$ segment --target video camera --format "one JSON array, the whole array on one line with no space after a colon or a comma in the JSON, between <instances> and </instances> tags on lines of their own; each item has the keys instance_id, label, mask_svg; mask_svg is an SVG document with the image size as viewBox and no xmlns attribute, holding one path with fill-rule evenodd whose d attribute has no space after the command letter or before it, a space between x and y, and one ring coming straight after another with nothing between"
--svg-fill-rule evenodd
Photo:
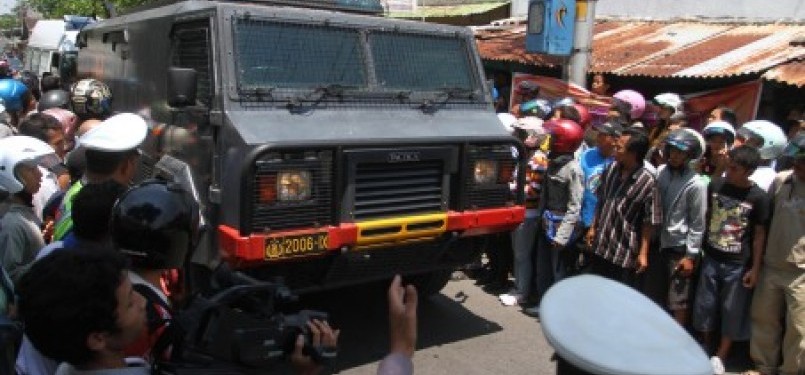
<instances>
[{"instance_id":1,"label":"video camera","mask_svg":"<svg viewBox=\"0 0 805 375\"><path fill-rule=\"evenodd\" d=\"M298 300L281 282L268 282L255 279L238 271L233 271L222 263L213 273L211 279L215 292L208 296L195 296L184 309L175 314L165 332L166 342L158 342L151 352L164 353L166 348L171 347L171 361L155 364L155 372L161 374L227 375L243 374L274 367L294 351L297 337L301 334L305 339L304 353L318 363L325 364L335 358L335 350L313 346L311 334L307 324L311 320L328 321L328 315L323 312L304 310L294 314L281 314L276 307ZM180 184L198 200L198 195L189 166L179 159L164 155L148 173L153 177Z\"/></svg>"},{"instance_id":2,"label":"video camera","mask_svg":"<svg viewBox=\"0 0 805 375\"><path fill-rule=\"evenodd\" d=\"M237 271L232 271L222 265L214 274L213 278L217 284L224 286L223 290L209 297L200 296L193 299L186 308L173 317L182 331L180 340L176 340L171 362L157 364L158 374L195 374L238 375L252 372L257 369L273 369L282 360L289 357L294 350L297 337L302 334L305 339L304 353L322 365L335 358L336 352L312 346L312 335L307 325L310 320L328 321L327 313L308 310L303 310L291 315L276 312L279 305L295 301L296 297L284 286L278 283L259 281Z\"/></svg>"}]
</instances>

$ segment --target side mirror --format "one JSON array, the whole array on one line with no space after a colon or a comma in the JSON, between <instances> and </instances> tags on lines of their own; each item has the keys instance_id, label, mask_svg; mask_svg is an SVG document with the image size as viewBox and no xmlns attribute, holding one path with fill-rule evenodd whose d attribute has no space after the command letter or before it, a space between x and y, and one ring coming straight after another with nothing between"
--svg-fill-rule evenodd
<instances>
[{"instance_id":1,"label":"side mirror","mask_svg":"<svg viewBox=\"0 0 805 375\"><path fill-rule=\"evenodd\" d=\"M191 68L170 67L168 71L167 94L167 100L169 105L175 107L181 107L196 105L197 78L197 72Z\"/></svg>"}]
</instances>

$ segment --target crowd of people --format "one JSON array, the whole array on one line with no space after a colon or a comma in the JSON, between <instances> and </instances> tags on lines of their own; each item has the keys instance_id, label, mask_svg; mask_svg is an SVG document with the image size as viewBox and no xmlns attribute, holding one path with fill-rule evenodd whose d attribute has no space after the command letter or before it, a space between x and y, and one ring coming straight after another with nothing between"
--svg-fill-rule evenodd
<instances>
[{"instance_id":1,"label":"crowd of people","mask_svg":"<svg viewBox=\"0 0 805 375\"><path fill-rule=\"evenodd\" d=\"M24 375L111 374L151 374L163 362L181 362L181 328L173 317L188 302L181 290L181 271L195 246L202 230L198 202L177 183L150 179L131 186L138 170L139 148L148 136L149 127L141 115L111 112L112 95L107 85L96 79L83 79L65 88L54 75L39 79L26 71L12 76L0 63L0 192L4 193L0 207L0 309L0 373ZM378 369L381 374L411 374L411 362L416 342L416 289L403 285L399 276L394 279L388 291L391 351ZM339 332L326 321L312 320L307 323L308 341L300 334L289 357L297 374L320 374L326 359L335 356Z\"/></svg>"},{"instance_id":2,"label":"crowd of people","mask_svg":"<svg viewBox=\"0 0 805 375\"><path fill-rule=\"evenodd\" d=\"M488 249L490 271L479 280L490 291L503 291L498 297L504 306L520 305L526 314L539 317L541 299L551 286L570 275L590 273L621 282L645 294L665 309L678 323L695 334L710 357L713 373L722 374L733 342L749 340L751 358L757 367L748 374L801 374L805 369L805 118L794 118L785 128L761 119L739 124L734 111L724 106L713 109L703 130L687 127L684 100L676 93L658 94L649 104L638 91L625 90L615 93L606 118L594 122L588 108L570 98L552 101L540 97L540 87L532 81L521 81L514 91L517 103L510 111L497 114L504 126L523 142L528 153L525 180L525 221L507 238L501 236ZM656 105L660 121L651 128L639 121L647 105ZM515 281L506 282L510 266Z\"/></svg>"},{"instance_id":3,"label":"crowd of people","mask_svg":"<svg viewBox=\"0 0 805 375\"><path fill-rule=\"evenodd\" d=\"M697 333L717 375L725 372L723 364L734 341L749 341L756 374L798 374L805 369L805 121L798 119L786 131L770 121L754 120L739 125L734 112L725 106L713 109L707 125L699 131L686 126L684 101L676 93L657 94L652 103L659 108L660 122L649 129L638 121L647 104L641 94L629 89L616 93L606 119L594 122L588 108L568 97L554 102L541 98L539 85L525 80L517 87L518 103L510 113L499 113L500 122L526 146L525 185L511 184L512 189L524 188L526 217L514 232L498 235L489 253L492 276L486 280L502 291L499 297L504 306L520 305L526 314L539 317L542 297L556 282L580 273L596 274L630 286L655 300L681 325ZM146 121L137 114L111 112L112 93L102 81L84 79L65 87L55 75L39 78L25 71L12 77L0 65L0 186L4 195L0 213L0 337L5 349L0 355L1 370L26 375L131 373L148 374L153 363L171 360L176 351L173 342L166 342L174 313L184 295L175 287L177 274L197 241L200 221L197 203L178 185L152 179L130 187L138 168L139 148L150 132ZM380 364L380 374L411 373L416 334L416 289L403 286L398 276L389 289L392 353ZM339 332L323 320L307 323L319 356L335 353ZM316 373L322 370L299 339L292 359L299 373ZM24 337L13 336L20 322L24 324ZM510 263L515 283L507 284Z\"/></svg>"}]
</instances>

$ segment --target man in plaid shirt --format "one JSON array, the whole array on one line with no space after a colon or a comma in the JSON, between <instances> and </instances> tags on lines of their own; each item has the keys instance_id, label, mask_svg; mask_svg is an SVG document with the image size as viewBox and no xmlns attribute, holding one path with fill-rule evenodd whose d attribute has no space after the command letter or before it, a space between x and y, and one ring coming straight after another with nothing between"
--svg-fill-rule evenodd
<instances>
[{"instance_id":1,"label":"man in plaid shirt","mask_svg":"<svg viewBox=\"0 0 805 375\"><path fill-rule=\"evenodd\" d=\"M602 176L602 180L597 192L598 204L595 217L585 239L595 252L591 260L590 272L619 281L631 286L636 286L636 275L645 271L648 265L648 254L649 244L653 230L662 223L661 205L654 175L645 168L643 161L649 147L648 137L641 131L636 129L626 129L621 136L616 147L615 162L609 166Z\"/></svg>"}]
</instances>

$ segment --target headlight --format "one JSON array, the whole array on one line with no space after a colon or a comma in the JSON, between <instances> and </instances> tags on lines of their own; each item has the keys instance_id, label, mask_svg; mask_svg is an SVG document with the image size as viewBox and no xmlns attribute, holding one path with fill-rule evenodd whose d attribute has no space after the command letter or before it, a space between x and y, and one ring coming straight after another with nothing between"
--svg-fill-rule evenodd
<instances>
[{"instance_id":1,"label":"headlight","mask_svg":"<svg viewBox=\"0 0 805 375\"><path fill-rule=\"evenodd\" d=\"M474 180L476 184L480 185L493 184L497 181L498 169L498 162L491 160L479 160L475 161L474 168Z\"/></svg>"},{"instance_id":2,"label":"headlight","mask_svg":"<svg viewBox=\"0 0 805 375\"><path fill-rule=\"evenodd\" d=\"M311 195L310 171L302 171L294 170L292 171L283 171L278 173L277 184L278 197L279 201L302 201L310 199Z\"/></svg>"}]
</instances>

